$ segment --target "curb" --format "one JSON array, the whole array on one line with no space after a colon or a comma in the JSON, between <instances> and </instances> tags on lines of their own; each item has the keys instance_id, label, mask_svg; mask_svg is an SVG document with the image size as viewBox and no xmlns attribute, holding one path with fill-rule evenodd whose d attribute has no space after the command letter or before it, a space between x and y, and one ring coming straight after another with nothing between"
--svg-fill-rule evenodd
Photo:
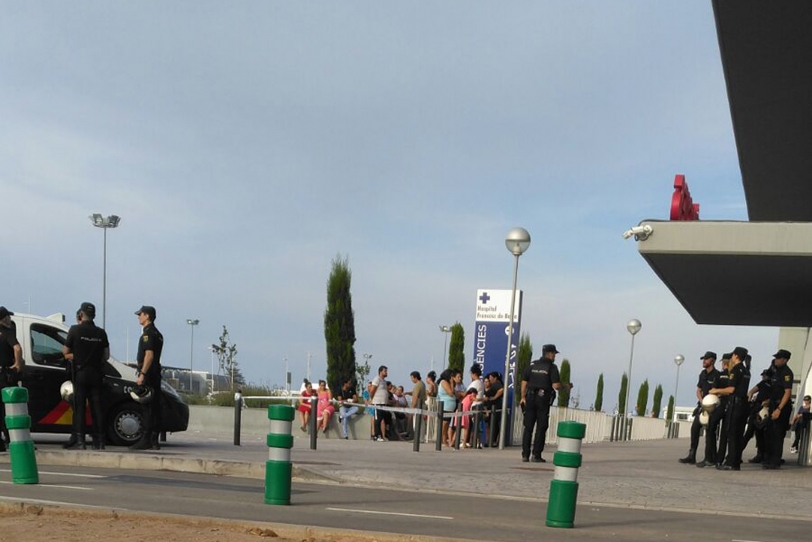
<instances>
[{"instance_id":1,"label":"curb","mask_svg":"<svg viewBox=\"0 0 812 542\"><path fill-rule=\"evenodd\" d=\"M89 451L80 452L72 451L46 451L36 451L38 465L103 468L158 471L162 470L178 472L196 473L257 479L265 480L265 465L261 462L254 463L250 462L195 458L174 457L140 452L136 453L99 452ZM292 475L293 480L303 482L319 482L342 483L340 479L323 474L302 466L297 466L294 462ZM0 464L9 464L8 456L0 458Z\"/></svg>"}]
</instances>

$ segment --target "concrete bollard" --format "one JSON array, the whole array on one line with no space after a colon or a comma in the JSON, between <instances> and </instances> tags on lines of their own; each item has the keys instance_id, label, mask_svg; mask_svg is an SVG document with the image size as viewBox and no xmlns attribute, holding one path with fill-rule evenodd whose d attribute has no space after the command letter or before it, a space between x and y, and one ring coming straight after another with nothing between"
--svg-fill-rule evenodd
<instances>
[{"instance_id":1,"label":"concrete bollard","mask_svg":"<svg viewBox=\"0 0 812 542\"><path fill-rule=\"evenodd\" d=\"M580 452L581 442L585 435L586 425L582 423L571 421L565 421L558 424L557 434L559 438L558 449L554 455L553 462L555 466L554 476L551 484L548 503L546 523L547 527L573 528L577 499L578 487L577 478L578 470L582 462L582 456Z\"/></svg>"},{"instance_id":2,"label":"concrete bollard","mask_svg":"<svg viewBox=\"0 0 812 542\"><path fill-rule=\"evenodd\" d=\"M28 389L21 387L7 387L2 390L2 400L5 405L6 416L5 421L10 437L9 449L13 484L39 484L38 471L33 442L30 435L31 419L28 413Z\"/></svg>"},{"instance_id":3,"label":"concrete bollard","mask_svg":"<svg viewBox=\"0 0 812 542\"><path fill-rule=\"evenodd\" d=\"M290 505L292 469L291 456L291 450L294 440L292 434L292 423L295 417L295 409L288 405L269 405L268 410L268 417L270 421L270 431L267 436L267 444L269 448L269 458L266 462L265 493L264 503L274 505Z\"/></svg>"}]
</instances>

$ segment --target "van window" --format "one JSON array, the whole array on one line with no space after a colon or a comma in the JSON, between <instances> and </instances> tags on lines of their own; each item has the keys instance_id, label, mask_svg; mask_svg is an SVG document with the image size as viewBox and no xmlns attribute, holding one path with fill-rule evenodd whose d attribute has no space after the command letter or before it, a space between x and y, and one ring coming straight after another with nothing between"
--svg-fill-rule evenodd
<instances>
[{"instance_id":1,"label":"van window","mask_svg":"<svg viewBox=\"0 0 812 542\"><path fill-rule=\"evenodd\" d=\"M66 367L67 363L62 352L62 348L66 340L67 335L64 331L48 326L33 324L31 330L32 357L34 362L38 364L51 366Z\"/></svg>"}]
</instances>

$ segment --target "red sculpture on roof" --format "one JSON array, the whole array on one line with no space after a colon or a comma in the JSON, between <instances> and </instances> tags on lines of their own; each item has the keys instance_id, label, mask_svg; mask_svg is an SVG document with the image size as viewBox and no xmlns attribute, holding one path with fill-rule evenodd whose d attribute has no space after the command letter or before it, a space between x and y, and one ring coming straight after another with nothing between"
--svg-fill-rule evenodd
<instances>
[{"instance_id":1,"label":"red sculpture on roof","mask_svg":"<svg viewBox=\"0 0 812 542\"><path fill-rule=\"evenodd\" d=\"M672 196L670 220L675 221L680 221L699 220L699 204L693 203L687 183L685 179L685 175L677 174L674 180L674 192Z\"/></svg>"}]
</instances>

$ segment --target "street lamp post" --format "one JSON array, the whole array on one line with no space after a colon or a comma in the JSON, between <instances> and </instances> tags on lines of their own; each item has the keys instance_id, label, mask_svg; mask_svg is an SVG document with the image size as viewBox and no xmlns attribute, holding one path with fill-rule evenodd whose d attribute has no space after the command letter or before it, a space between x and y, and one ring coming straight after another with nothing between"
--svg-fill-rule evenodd
<instances>
[{"instance_id":1,"label":"street lamp post","mask_svg":"<svg viewBox=\"0 0 812 542\"><path fill-rule=\"evenodd\" d=\"M444 352L442 360L442 363L445 364L447 363L447 349L448 335L451 331L451 326L441 325L439 327L440 331L444 333ZM444 366L446 365L441 365Z\"/></svg>"},{"instance_id":2,"label":"street lamp post","mask_svg":"<svg viewBox=\"0 0 812 542\"><path fill-rule=\"evenodd\" d=\"M684 357L678 354L674 358L674 362L677 366L677 370L675 390L674 399L674 407L672 413L672 424L676 419L676 408L678 393L679 379L679 375L680 367L684 361Z\"/></svg>"},{"instance_id":3,"label":"street lamp post","mask_svg":"<svg viewBox=\"0 0 812 542\"><path fill-rule=\"evenodd\" d=\"M507 250L513 254L514 258L514 265L513 282L510 309L510 316L508 328L508 336L505 366L506 392L503 393L501 419L499 437L499 450L504 449L507 420L508 394L507 392L512 384L515 388L515 377L511 378L510 361L512 348L514 313L517 284L519 257L530 247L531 239L529 232L525 228L518 227L510 230L506 236L505 243ZM514 388L514 393L518 392Z\"/></svg>"},{"instance_id":4,"label":"street lamp post","mask_svg":"<svg viewBox=\"0 0 812 542\"><path fill-rule=\"evenodd\" d=\"M623 440L629 439L629 435L627 435L629 410L629 403L631 384L631 378L634 349L634 344L635 336L640 330L642 326L641 322L637 319L633 319L628 321L626 326L627 330L631 335L631 345L629 367L628 372L626 393L624 411L624 433Z\"/></svg>"},{"instance_id":5,"label":"street lamp post","mask_svg":"<svg viewBox=\"0 0 812 542\"><path fill-rule=\"evenodd\" d=\"M214 359L215 349L216 349L215 345L211 345L206 349L210 351L211 363L211 393L214 394L215 392L215 387L214 364Z\"/></svg>"},{"instance_id":6,"label":"street lamp post","mask_svg":"<svg viewBox=\"0 0 812 542\"><path fill-rule=\"evenodd\" d=\"M190 357L190 376L189 380L190 386L190 393L194 393L193 386L193 368L194 328L196 326L200 323L198 319L187 319L187 323L191 328L191 334Z\"/></svg>"},{"instance_id":7,"label":"street lamp post","mask_svg":"<svg viewBox=\"0 0 812 542\"><path fill-rule=\"evenodd\" d=\"M102 311L102 328L106 328L106 246L107 230L111 228L115 228L119 225L120 217L116 215L112 215L105 217L98 213L94 213L88 217L95 227L102 228L104 233L103 238L103 288Z\"/></svg>"}]
</instances>

